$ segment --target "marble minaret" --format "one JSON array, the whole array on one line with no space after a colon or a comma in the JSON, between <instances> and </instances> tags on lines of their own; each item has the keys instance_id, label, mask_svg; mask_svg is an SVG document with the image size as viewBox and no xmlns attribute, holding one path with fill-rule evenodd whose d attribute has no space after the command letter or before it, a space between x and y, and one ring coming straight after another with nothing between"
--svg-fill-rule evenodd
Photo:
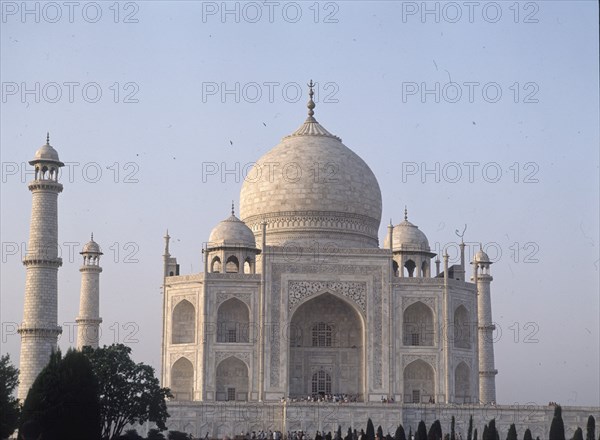
<instances>
[{"instance_id":1,"label":"marble minaret","mask_svg":"<svg viewBox=\"0 0 600 440\"><path fill-rule=\"evenodd\" d=\"M99 264L102 253L99 246L93 239L93 233L90 241L86 243L80 253L83 257L83 264L80 269L81 275L80 306L79 315L76 320L78 330L77 347L80 351L83 346L90 346L97 349L100 336L100 324L102 320L99 316L99 277L102 270Z\"/></svg>"},{"instance_id":2,"label":"marble minaret","mask_svg":"<svg viewBox=\"0 0 600 440\"><path fill-rule=\"evenodd\" d=\"M56 349L58 336L63 331L57 323L58 291L57 283L58 277L58 269L62 264L62 259L58 255L58 216L57 207L58 195L63 189L62 184L58 182L59 168L65 165L59 160L58 152L50 145L48 135L47 142L35 154L34 159L29 162L35 169L34 180L29 183L28 187L32 194L32 205L29 240L27 252L23 262L26 268L26 282L23 320L18 331L21 337L18 398L23 401L37 376L46 365L52 352Z\"/></svg>"},{"instance_id":3,"label":"marble minaret","mask_svg":"<svg viewBox=\"0 0 600 440\"><path fill-rule=\"evenodd\" d=\"M496 396L495 377L498 371L495 368L493 340L493 333L496 328L492 320L492 313L490 287L493 278L490 274L490 265L492 264L487 254L481 249L475 256L473 264L474 268L474 281L477 286L478 334L479 370L479 398L481 403L496 403Z\"/></svg>"}]
</instances>

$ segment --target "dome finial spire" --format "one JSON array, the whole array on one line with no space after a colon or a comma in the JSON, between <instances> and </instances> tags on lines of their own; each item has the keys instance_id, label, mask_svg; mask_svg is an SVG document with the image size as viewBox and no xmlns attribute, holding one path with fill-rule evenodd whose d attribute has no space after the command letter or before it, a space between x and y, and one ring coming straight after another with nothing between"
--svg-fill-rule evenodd
<instances>
[{"instance_id":1,"label":"dome finial spire","mask_svg":"<svg viewBox=\"0 0 600 440\"><path fill-rule=\"evenodd\" d=\"M230 214L235 215L234 202L232 199L231 212L232 213Z\"/></svg>"},{"instance_id":2,"label":"dome finial spire","mask_svg":"<svg viewBox=\"0 0 600 440\"><path fill-rule=\"evenodd\" d=\"M50 143L48 142L50 142L49 138L50 140L49 132L47 132L46 145L50 145Z\"/></svg>"},{"instance_id":3,"label":"dome finial spire","mask_svg":"<svg viewBox=\"0 0 600 440\"><path fill-rule=\"evenodd\" d=\"M404 213L404 220L407 221L408 221L407 208L406 204L405 206Z\"/></svg>"},{"instance_id":4,"label":"dome finial spire","mask_svg":"<svg viewBox=\"0 0 600 440\"><path fill-rule=\"evenodd\" d=\"M315 85L311 79L308 85L309 89L309 100L307 104L308 110L309 108L308 115L308 120L310 120L314 119L313 117L314 113L313 109L315 108L315 104L313 100L314 93L313 89Z\"/></svg>"},{"instance_id":5,"label":"dome finial spire","mask_svg":"<svg viewBox=\"0 0 600 440\"><path fill-rule=\"evenodd\" d=\"M95 241L93 239L93 231L91 234L91 241Z\"/></svg>"}]
</instances>

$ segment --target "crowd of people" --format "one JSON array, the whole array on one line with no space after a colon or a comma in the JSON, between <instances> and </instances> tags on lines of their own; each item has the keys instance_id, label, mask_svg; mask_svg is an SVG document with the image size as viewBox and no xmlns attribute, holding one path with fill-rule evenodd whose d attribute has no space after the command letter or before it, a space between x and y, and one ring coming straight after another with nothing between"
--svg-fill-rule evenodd
<instances>
[{"instance_id":1,"label":"crowd of people","mask_svg":"<svg viewBox=\"0 0 600 440\"><path fill-rule=\"evenodd\" d=\"M342 393L338 394L318 394L307 396L294 397L282 398L280 402L287 402L291 403L302 402L315 402L338 403L348 403L361 402L362 400L360 394L351 394Z\"/></svg>"}]
</instances>

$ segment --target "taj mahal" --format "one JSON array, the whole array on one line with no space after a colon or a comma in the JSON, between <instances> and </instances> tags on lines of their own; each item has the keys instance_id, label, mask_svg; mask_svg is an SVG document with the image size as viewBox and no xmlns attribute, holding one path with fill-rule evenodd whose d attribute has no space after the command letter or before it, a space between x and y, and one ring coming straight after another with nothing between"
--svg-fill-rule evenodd
<instances>
[{"instance_id":1,"label":"taj mahal","mask_svg":"<svg viewBox=\"0 0 600 440\"><path fill-rule=\"evenodd\" d=\"M169 403L169 427L201 436L210 431L213 437L260 429L315 431L364 426L368 417L392 434L399 423L416 428L417 422L472 414L476 420L485 423L494 416L501 427L515 422L514 408L496 404L492 306L491 260L481 248L471 261L466 261L463 243L459 264L450 265L447 253L432 253L427 236L415 223L418 215L399 205L393 212L404 220L389 225L382 245L378 236L382 213L381 189L368 164L317 121L311 81L307 120L255 163L241 187L239 202L209 233L202 253L204 269L201 273L181 274L176 256L170 254L170 235L165 236L161 346L161 385L171 388L174 398ZM23 398L47 359L61 331L57 324L56 276L62 261L49 245L57 242L57 198L62 189L57 170L63 165L48 140L31 161L36 173L29 187L33 195L29 251L24 261L27 270L24 319L19 331L22 338L19 397ZM78 346L98 344L101 247L92 238L81 253L83 258ZM550 424L553 410L541 406L520 424L544 439ZM581 423L598 408L562 408L565 425Z\"/></svg>"}]
</instances>

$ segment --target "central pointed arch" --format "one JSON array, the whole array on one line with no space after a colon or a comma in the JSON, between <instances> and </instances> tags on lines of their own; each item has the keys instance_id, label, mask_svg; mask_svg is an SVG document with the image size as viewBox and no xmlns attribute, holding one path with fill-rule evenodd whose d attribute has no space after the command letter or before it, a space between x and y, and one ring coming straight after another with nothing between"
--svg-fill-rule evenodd
<instances>
[{"instance_id":1,"label":"central pointed arch","mask_svg":"<svg viewBox=\"0 0 600 440\"><path fill-rule=\"evenodd\" d=\"M308 298L294 310L290 320L289 339L289 366L288 393L290 397L305 396L317 393L347 394L361 400L364 395L365 373L365 327L362 315L355 305L346 299L328 292L324 292Z\"/></svg>"}]
</instances>

